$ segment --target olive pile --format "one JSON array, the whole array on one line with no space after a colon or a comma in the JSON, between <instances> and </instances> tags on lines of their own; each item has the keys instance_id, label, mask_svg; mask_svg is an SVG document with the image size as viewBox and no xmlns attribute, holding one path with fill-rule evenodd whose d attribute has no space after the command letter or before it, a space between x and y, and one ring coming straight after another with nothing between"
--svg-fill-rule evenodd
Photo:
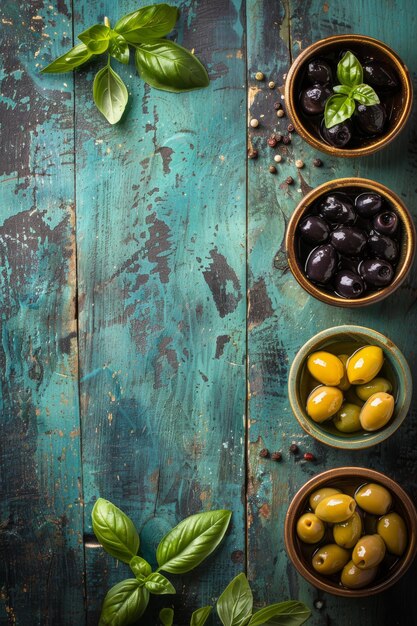
<instances>
[{"instance_id":1,"label":"olive pile","mask_svg":"<svg viewBox=\"0 0 417 626\"><path fill-rule=\"evenodd\" d=\"M381 103L370 106L358 103L352 118L326 129L323 115L327 99L333 95L332 85L337 84L336 70L337 62L341 59L329 57L325 59L313 59L307 62L302 80L300 98L300 106L303 113L306 117L312 119L317 132L328 144L340 148L349 147L353 144L364 143L367 139L382 134L386 129L392 109L392 95L399 91L400 82L394 70L384 62L369 58L361 63L363 70L363 82L371 86L377 94Z\"/></svg>"},{"instance_id":2,"label":"olive pile","mask_svg":"<svg viewBox=\"0 0 417 626\"><path fill-rule=\"evenodd\" d=\"M297 228L299 238L298 245L299 261L307 278L313 283L334 293L343 298L358 298L367 293L386 287L393 281L400 251L401 237L400 221L396 213L378 193L366 191L358 194L337 192L320 198L310 213L303 217Z\"/></svg>"},{"instance_id":3,"label":"olive pile","mask_svg":"<svg viewBox=\"0 0 417 626\"><path fill-rule=\"evenodd\" d=\"M342 433L350 434L361 430L370 431L379 430L387 424L393 415L395 404L391 382L386 378L378 376L384 363L383 350L377 346L367 345L356 350L351 354L335 354L325 351L318 351L309 355L306 363L307 369L313 379L313 388L307 397L306 408L307 413L314 422L321 423L331 420L335 428Z\"/></svg>"},{"instance_id":4,"label":"olive pile","mask_svg":"<svg viewBox=\"0 0 417 626\"><path fill-rule=\"evenodd\" d=\"M320 544L310 555L312 566L317 573L326 576L341 575L337 578L343 586L352 589L359 589L371 584L378 574L379 569L389 569L404 552L407 546L407 527L401 516L392 509L392 496L386 488L376 483L368 483L358 488L352 497L336 488L326 487L311 493L308 510L298 519L296 528L298 537L303 544L312 545Z\"/></svg>"}]
</instances>

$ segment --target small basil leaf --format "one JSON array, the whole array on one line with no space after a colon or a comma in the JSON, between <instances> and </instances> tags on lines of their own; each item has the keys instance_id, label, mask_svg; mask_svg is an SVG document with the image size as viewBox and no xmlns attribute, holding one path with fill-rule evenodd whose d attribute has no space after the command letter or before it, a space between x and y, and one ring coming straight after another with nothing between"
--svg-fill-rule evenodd
<instances>
[{"instance_id":1,"label":"small basil leaf","mask_svg":"<svg viewBox=\"0 0 417 626\"><path fill-rule=\"evenodd\" d=\"M205 606L194 611L191 617L190 626L204 626L212 610L212 606Z\"/></svg>"},{"instance_id":2,"label":"small basil leaf","mask_svg":"<svg viewBox=\"0 0 417 626\"><path fill-rule=\"evenodd\" d=\"M256 612L251 619L248 626L299 626L305 622L310 617L311 613L310 609L303 603L296 601L287 601L268 606Z\"/></svg>"},{"instance_id":3,"label":"small basil leaf","mask_svg":"<svg viewBox=\"0 0 417 626\"><path fill-rule=\"evenodd\" d=\"M56 59L40 71L43 73L63 73L68 72L81 65L90 59L92 55L85 44L82 43L77 45L63 55Z\"/></svg>"},{"instance_id":4,"label":"small basil leaf","mask_svg":"<svg viewBox=\"0 0 417 626\"><path fill-rule=\"evenodd\" d=\"M337 76L340 83L352 87L361 84L363 81L363 71L362 66L354 54L349 51L347 51L337 66Z\"/></svg>"},{"instance_id":5,"label":"small basil leaf","mask_svg":"<svg viewBox=\"0 0 417 626\"><path fill-rule=\"evenodd\" d=\"M209 85L209 78L204 67L196 57L184 48L169 40L161 39L152 43L142 44L136 49L135 58L137 70L142 79L150 85L159 89L174 92L179 92L202 88Z\"/></svg>"},{"instance_id":6,"label":"small basil leaf","mask_svg":"<svg viewBox=\"0 0 417 626\"><path fill-rule=\"evenodd\" d=\"M143 557L135 556L130 560L129 565L135 576L147 577L153 571L150 565Z\"/></svg>"},{"instance_id":7,"label":"small basil leaf","mask_svg":"<svg viewBox=\"0 0 417 626\"><path fill-rule=\"evenodd\" d=\"M110 39L109 46L109 54L118 61L124 64L128 64L129 60L130 52L129 47L127 42L122 35L116 35Z\"/></svg>"},{"instance_id":8,"label":"small basil leaf","mask_svg":"<svg viewBox=\"0 0 417 626\"><path fill-rule=\"evenodd\" d=\"M173 609L169 608L163 608L159 613L159 618L163 625L164 626L172 626L174 617L174 613Z\"/></svg>"},{"instance_id":9,"label":"small basil leaf","mask_svg":"<svg viewBox=\"0 0 417 626\"><path fill-rule=\"evenodd\" d=\"M185 573L191 570L201 563L219 545L225 534L231 518L231 511L223 510L218 510L193 515L185 519L165 535L158 546L156 555L158 564L161 570L175 574Z\"/></svg>"},{"instance_id":10,"label":"small basil leaf","mask_svg":"<svg viewBox=\"0 0 417 626\"><path fill-rule=\"evenodd\" d=\"M126 563L130 562L133 556L135 556L139 547L139 536L130 518L114 505L110 502L100 497L94 505L92 513L92 520L93 530L98 540L106 551L115 558Z\"/></svg>"},{"instance_id":11,"label":"small basil leaf","mask_svg":"<svg viewBox=\"0 0 417 626\"><path fill-rule=\"evenodd\" d=\"M335 85L334 87L333 85L333 90L335 93L339 93L347 95L350 95L352 91L352 88L348 86L344 85Z\"/></svg>"},{"instance_id":12,"label":"small basil leaf","mask_svg":"<svg viewBox=\"0 0 417 626\"><path fill-rule=\"evenodd\" d=\"M355 103L353 99L348 96L341 94L335 94L326 101L325 108L324 117L326 128L329 128L350 118L354 112L355 108Z\"/></svg>"},{"instance_id":13,"label":"small basil leaf","mask_svg":"<svg viewBox=\"0 0 417 626\"><path fill-rule=\"evenodd\" d=\"M78 37L87 47L92 53L96 54L100 54L106 51L109 45L110 35L110 29L108 26L101 24L96 24L81 33Z\"/></svg>"},{"instance_id":14,"label":"small basil leaf","mask_svg":"<svg viewBox=\"0 0 417 626\"><path fill-rule=\"evenodd\" d=\"M93 96L95 104L100 111L106 118L110 124L114 124L118 122L122 116L128 100L128 92L124 83L120 77L110 66L106 66L96 74L93 85Z\"/></svg>"},{"instance_id":15,"label":"small basil leaf","mask_svg":"<svg viewBox=\"0 0 417 626\"><path fill-rule=\"evenodd\" d=\"M168 579L159 573L155 572L147 577L145 581L145 586L147 590L151 593L158 595L169 594L175 594L176 590Z\"/></svg>"},{"instance_id":16,"label":"small basil leaf","mask_svg":"<svg viewBox=\"0 0 417 626\"><path fill-rule=\"evenodd\" d=\"M366 84L361 84L356 86L352 92L352 96L355 100L364 105L369 106L375 105L380 103L380 100L377 94L372 87Z\"/></svg>"},{"instance_id":17,"label":"small basil leaf","mask_svg":"<svg viewBox=\"0 0 417 626\"><path fill-rule=\"evenodd\" d=\"M165 4L160 4L144 7L121 18L116 24L114 28L118 33L122 34L129 43L136 44L163 37L173 29L178 17L178 8Z\"/></svg>"},{"instance_id":18,"label":"small basil leaf","mask_svg":"<svg viewBox=\"0 0 417 626\"><path fill-rule=\"evenodd\" d=\"M226 588L217 601L217 612L223 625L226 626L245 626L249 621L252 615L253 601L252 593L246 577L243 573L233 579Z\"/></svg>"},{"instance_id":19,"label":"small basil leaf","mask_svg":"<svg viewBox=\"0 0 417 626\"><path fill-rule=\"evenodd\" d=\"M104 600L100 617L99 626L124 626L137 621L146 609L149 599L149 593L145 588L141 587L136 579L127 579L113 586L107 594Z\"/></svg>"}]
</instances>

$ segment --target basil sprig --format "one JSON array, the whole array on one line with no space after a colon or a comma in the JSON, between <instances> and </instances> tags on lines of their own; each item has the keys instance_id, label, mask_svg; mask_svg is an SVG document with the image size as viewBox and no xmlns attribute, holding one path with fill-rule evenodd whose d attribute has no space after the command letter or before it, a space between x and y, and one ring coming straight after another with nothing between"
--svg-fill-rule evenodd
<instances>
[{"instance_id":1,"label":"basil sprig","mask_svg":"<svg viewBox=\"0 0 417 626\"><path fill-rule=\"evenodd\" d=\"M373 88L363 82L363 69L360 63L354 54L348 51L339 62L337 68L337 76L340 84L333 87L334 94L328 98L325 105L324 118L326 128L330 128L350 118L354 113L356 106L356 102L369 106L379 104L380 100Z\"/></svg>"},{"instance_id":2,"label":"basil sprig","mask_svg":"<svg viewBox=\"0 0 417 626\"><path fill-rule=\"evenodd\" d=\"M128 91L122 79L111 67L111 57L124 65L129 62L130 46L136 48L135 61L137 70L141 78L150 85L158 89L177 93L207 87L209 83L207 71L194 54L181 46L165 38L173 29L178 18L178 8L165 4L158 4L141 8L119 19L112 29L107 17L102 24L95 24L81 33L78 37L82 43L77 45L41 70L44 73L62 73L71 71L85 63L95 56L107 53L107 64L96 75L93 86L93 98L97 107L111 125L120 120L125 110L128 99Z\"/></svg>"}]
</instances>

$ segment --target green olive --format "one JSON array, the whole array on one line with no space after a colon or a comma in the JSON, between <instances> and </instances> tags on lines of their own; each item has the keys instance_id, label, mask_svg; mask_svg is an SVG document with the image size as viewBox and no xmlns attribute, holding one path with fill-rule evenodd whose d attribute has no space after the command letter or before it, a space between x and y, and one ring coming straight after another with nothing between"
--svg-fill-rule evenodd
<instances>
[{"instance_id":1,"label":"green olive","mask_svg":"<svg viewBox=\"0 0 417 626\"><path fill-rule=\"evenodd\" d=\"M340 431L346 433L352 433L362 429L361 424L359 417L361 409L358 405L349 403L344 403L334 418L333 422L336 428Z\"/></svg>"},{"instance_id":2,"label":"green olive","mask_svg":"<svg viewBox=\"0 0 417 626\"><path fill-rule=\"evenodd\" d=\"M356 386L356 393L361 400L366 401L375 393L379 392L392 393L392 386L389 380L381 377L377 377L367 383L360 385Z\"/></svg>"},{"instance_id":3,"label":"green olive","mask_svg":"<svg viewBox=\"0 0 417 626\"><path fill-rule=\"evenodd\" d=\"M334 541L340 546L347 549L352 548L355 546L362 534L362 522L361 517L358 512L355 511L351 517L347 521L336 524L333 527L333 533Z\"/></svg>"},{"instance_id":4,"label":"green olive","mask_svg":"<svg viewBox=\"0 0 417 626\"><path fill-rule=\"evenodd\" d=\"M359 539L354 548L352 554L352 560L359 569L369 569L378 566L384 558L386 550L385 543L378 533L373 535L365 535Z\"/></svg>"},{"instance_id":5,"label":"green olive","mask_svg":"<svg viewBox=\"0 0 417 626\"><path fill-rule=\"evenodd\" d=\"M350 554L348 550L346 550L335 544L329 544L319 548L313 556L312 563L314 569L319 573L325 575L330 575L342 570L350 558Z\"/></svg>"},{"instance_id":6,"label":"green olive","mask_svg":"<svg viewBox=\"0 0 417 626\"><path fill-rule=\"evenodd\" d=\"M404 521L402 517L396 513L392 512L380 518L377 524L377 532L382 538L389 553L399 556L403 554L407 546L407 529Z\"/></svg>"},{"instance_id":7,"label":"green olive","mask_svg":"<svg viewBox=\"0 0 417 626\"><path fill-rule=\"evenodd\" d=\"M320 501L315 510L315 514L324 522L336 523L343 522L350 518L355 511L356 505L355 500L351 497L345 494L334 494L336 495L331 495Z\"/></svg>"},{"instance_id":8,"label":"green olive","mask_svg":"<svg viewBox=\"0 0 417 626\"><path fill-rule=\"evenodd\" d=\"M341 581L344 586L350 589L360 589L370 584L375 579L378 569L378 567L371 568L366 570L358 568L351 560L343 569L341 576Z\"/></svg>"},{"instance_id":9,"label":"green olive","mask_svg":"<svg viewBox=\"0 0 417 626\"><path fill-rule=\"evenodd\" d=\"M350 388L351 385L348 379L347 374L346 368L349 357L347 354L339 354L341 355L337 355L338 359L342 362L343 368L343 376L338 386L341 390L346 391Z\"/></svg>"},{"instance_id":10,"label":"green olive","mask_svg":"<svg viewBox=\"0 0 417 626\"><path fill-rule=\"evenodd\" d=\"M328 386L320 386L311 392L307 399L307 413L315 422L320 423L329 419L339 410L343 402L343 394L341 390L336 387Z\"/></svg>"},{"instance_id":11,"label":"green olive","mask_svg":"<svg viewBox=\"0 0 417 626\"><path fill-rule=\"evenodd\" d=\"M351 384L360 385L367 383L377 376L378 373L382 367L384 359L383 352L381 348L377 346L365 346L352 354L347 363L347 373L348 379Z\"/></svg>"},{"instance_id":12,"label":"green olive","mask_svg":"<svg viewBox=\"0 0 417 626\"><path fill-rule=\"evenodd\" d=\"M356 493L355 496L356 503L366 512L376 515L385 515L389 510L392 504L392 498L390 492L384 487L375 483L368 483L360 488Z\"/></svg>"},{"instance_id":13,"label":"green olive","mask_svg":"<svg viewBox=\"0 0 417 626\"><path fill-rule=\"evenodd\" d=\"M312 493L309 499L309 504L311 508L312 508L314 512L317 506L323 499L333 495L340 494L341 492L339 489L327 487L324 487Z\"/></svg>"},{"instance_id":14,"label":"green olive","mask_svg":"<svg viewBox=\"0 0 417 626\"><path fill-rule=\"evenodd\" d=\"M377 392L368 399L363 406L360 413L360 421L363 429L369 431L375 431L383 427L388 423L392 416L395 408L395 402L393 396L384 392Z\"/></svg>"},{"instance_id":15,"label":"green olive","mask_svg":"<svg viewBox=\"0 0 417 626\"><path fill-rule=\"evenodd\" d=\"M325 524L313 513L306 513L300 517L297 523L297 534L301 541L308 544L317 543L322 539L325 533Z\"/></svg>"},{"instance_id":16,"label":"green olive","mask_svg":"<svg viewBox=\"0 0 417 626\"><path fill-rule=\"evenodd\" d=\"M325 385L332 386L336 386L340 384L344 374L344 368L340 359L333 354L325 351L319 351L311 354L307 360L307 367L311 375Z\"/></svg>"}]
</instances>

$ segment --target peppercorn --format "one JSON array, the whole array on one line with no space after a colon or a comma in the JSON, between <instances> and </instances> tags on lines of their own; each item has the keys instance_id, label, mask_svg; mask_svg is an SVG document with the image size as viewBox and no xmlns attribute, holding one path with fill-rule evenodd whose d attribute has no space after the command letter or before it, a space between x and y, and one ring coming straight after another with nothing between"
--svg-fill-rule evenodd
<instances>
[{"instance_id":1,"label":"peppercorn","mask_svg":"<svg viewBox=\"0 0 417 626\"><path fill-rule=\"evenodd\" d=\"M283 138L284 137L280 134L276 134L274 135L277 141L277 142L281 142Z\"/></svg>"},{"instance_id":2,"label":"peppercorn","mask_svg":"<svg viewBox=\"0 0 417 626\"><path fill-rule=\"evenodd\" d=\"M272 135L267 141L269 147L273 148L278 144L277 139L275 135Z\"/></svg>"},{"instance_id":3,"label":"peppercorn","mask_svg":"<svg viewBox=\"0 0 417 626\"><path fill-rule=\"evenodd\" d=\"M264 448L260 451L259 455L261 458L265 458L269 457L269 450L266 448Z\"/></svg>"},{"instance_id":4,"label":"peppercorn","mask_svg":"<svg viewBox=\"0 0 417 626\"><path fill-rule=\"evenodd\" d=\"M288 176L285 182L288 184L286 185L291 185L295 182L294 181L293 177L289 176L289 178Z\"/></svg>"},{"instance_id":5,"label":"peppercorn","mask_svg":"<svg viewBox=\"0 0 417 626\"><path fill-rule=\"evenodd\" d=\"M301 159L297 159L295 162L296 167L299 169L303 168L304 167L304 163Z\"/></svg>"},{"instance_id":6,"label":"peppercorn","mask_svg":"<svg viewBox=\"0 0 417 626\"><path fill-rule=\"evenodd\" d=\"M321 167L323 164L322 160L319 158L315 158L313 161L313 165L316 167Z\"/></svg>"},{"instance_id":7,"label":"peppercorn","mask_svg":"<svg viewBox=\"0 0 417 626\"><path fill-rule=\"evenodd\" d=\"M272 174L276 174L277 172L277 168L275 166L271 165L270 167L269 165L269 172Z\"/></svg>"},{"instance_id":8,"label":"peppercorn","mask_svg":"<svg viewBox=\"0 0 417 626\"><path fill-rule=\"evenodd\" d=\"M292 444L291 444L289 449L290 453L294 454L298 454L299 450L299 447L294 443Z\"/></svg>"},{"instance_id":9,"label":"peppercorn","mask_svg":"<svg viewBox=\"0 0 417 626\"><path fill-rule=\"evenodd\" d=\"M278 111L277 109L277 116L280 118L284 117L285 113L283 109L281 107Z\"/></svg>"},{"instance_id":10,"label":"peppercorn","mask_svg":"<svg viewBox=\"0 0 417 626\"><path fill-rule=\"evenodd\" d=\"M278 101L276 102L275 102L273 106L276 111L280 110L282 108L282 104Z\"/></svg>"},{"instance_id":11,"label":"peppercorn","mask_svg":"<svg viewBox=\"0 0 417 626\"><path fill-rule=\"evenodd\" d=\"M308 452L304 454L304 459L307 461L311 462L315 460L315 458L314 454Z\"/></svg>"},{"instance_id":12,"label":"peppercorn","mask_svg":"<svg viewBox=\"0 0 417 626\"><path fill-rule=\"evenodd\" d=\"M286 135L285 137L284 135L282 140L285 145L287 145L291 143L291 137L290 135Z\"/></svg>"},{"instance_id":13,"label":"peppercorn","mask_svg":"<svg viewBox=\"0 0 417 626\"><path fill-rule=\"evenodd\" d=\"M288 132L294 132L294 125L290 123L291 124L288 124L287 128Z\"/></svg>"},{"instance_id":14,"label":"peppercorn","mask_svg":"<svg viewBox=\"0 0 417 626\"><path fill-rule=\"evenodd\" d=\"M251 159L256 159L258 156L258 150L252 148L248 148L248 158Z\"/></svg>"},{"instance_id":15,"label":"peppercorn","mask_svg":"<svg viewBox=\"0 0 417 626\"><path fill-rule=\"evenodd\" d=\"M265 77L263 73L261 71L257 71L255 75L255 79L258 81L263 81Z\"/></svg>"},{"instance_id":16,"label":"peppercorn","mask_svg":"<svg viewBox=\"0 0 417 626\"><path fill-rule=\"evenodd\" d=\"M281 452L274 452L273 454L272 452L271 458L273 461L280 462L282 460L282 456Z\"/></svg>"},{"instance_id":17,"label":"peppercorn","mask_svg":"<svg viewBox=\"0 0 417 626\"><path fill-rule=\"evenodd\" d=\"M282 156L278 154L277 153L274 157L274 161L279 163L280 162L282 161Z\"/></svg>"},{"instance_id":18,"label":"peppercorn","mask_svg":"<svg viewBox=\"0 0 417 626\"><path fill-rule=\"evenodd\" d=\"M250 126L253 128L255 128L259 126L259 122L256 118L252 118L250 121Z\"/></svg>"},{"instance_id":19,"label":"peppercorn","mask_svg":"<svg viewBox=\"0 0 417 626\"><path fill-rule=\"evenodd\" d=\"M268 84L268 86L270 89L274 89L275 87L275 83L274 81L270 81Z\"/></svg>"}]
</instances>

